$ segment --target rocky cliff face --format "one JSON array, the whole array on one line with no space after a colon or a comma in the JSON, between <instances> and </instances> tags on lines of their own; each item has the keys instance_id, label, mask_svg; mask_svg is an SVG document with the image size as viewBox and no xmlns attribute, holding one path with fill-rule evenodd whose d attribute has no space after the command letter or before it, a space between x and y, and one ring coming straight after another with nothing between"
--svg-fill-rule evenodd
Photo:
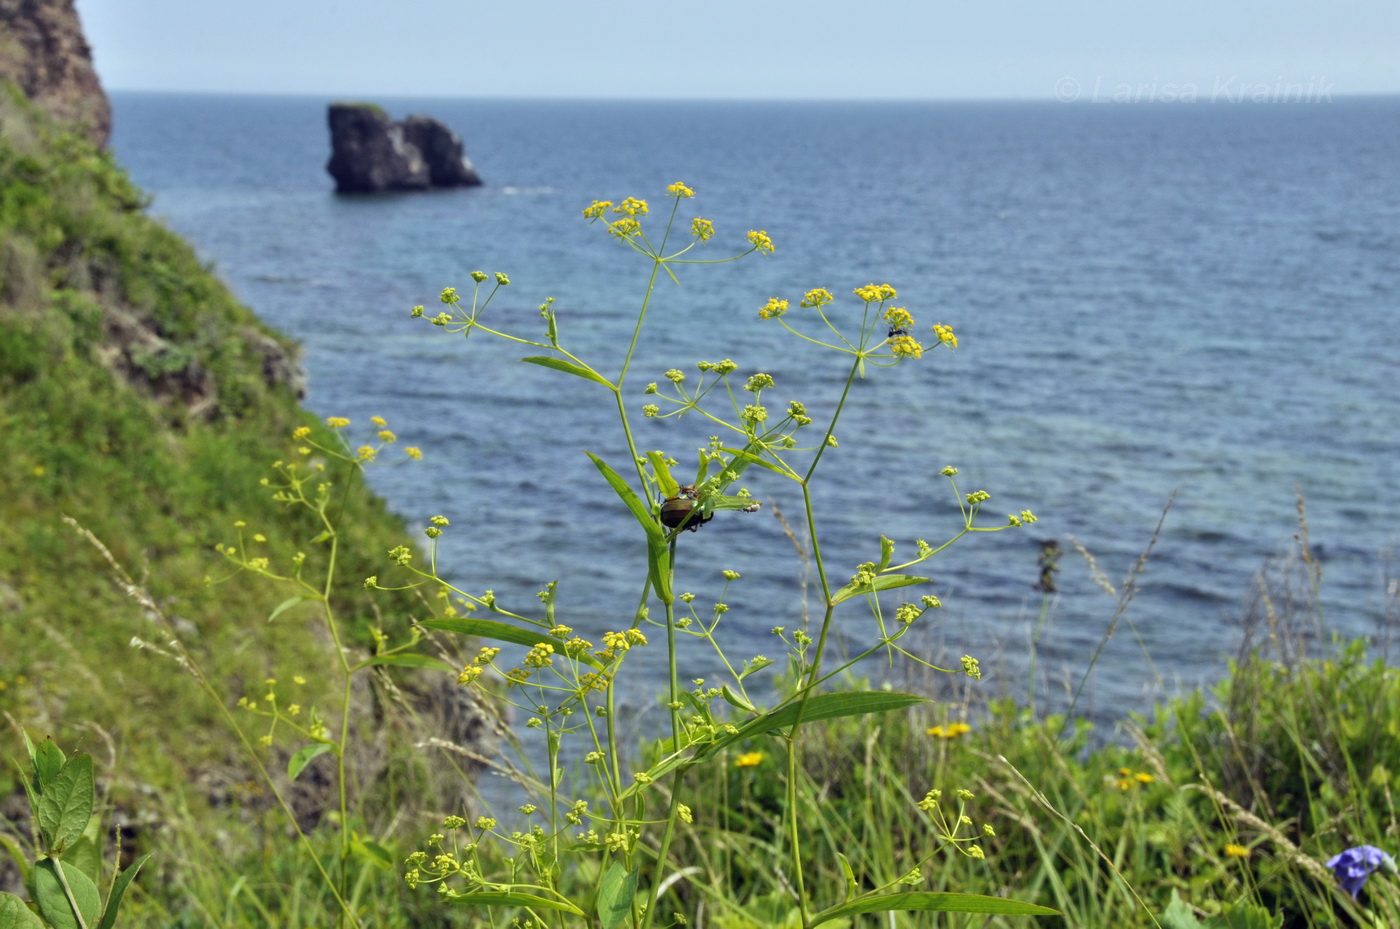
<instances>
[{"instance_id":1,"label":"rocky cliff face","mask_svg":"<svg viewBox=\"0 0 1400 929\"><path fill-rule=\"evenodd\" d=\"M29 99L57 121L84 125L90 138L98 147L105 147L111 132L111 108L93 66L91 50L83 34L73 0L0 0L0 81L8 80L18 85Z\"/></svg>"}]
</instances>

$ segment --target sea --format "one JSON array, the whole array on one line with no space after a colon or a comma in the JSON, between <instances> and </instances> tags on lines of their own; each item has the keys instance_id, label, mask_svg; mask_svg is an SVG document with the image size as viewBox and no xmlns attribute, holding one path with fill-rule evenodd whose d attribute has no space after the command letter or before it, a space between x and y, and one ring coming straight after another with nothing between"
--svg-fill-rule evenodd
<instances>
[{"instance_id":1,"label":"sea","mask_svg":"<svg viewBox=\"0 0 1400 929\"><path fill-rule=\"evenodd\" d=\"M717 235L657 283L624 398L640 448L666 451L683 474L719 427L702 417L643 419L644 387L678 368L695 384L698 361L735 360L738 382L759 371L775 378L763 401L776 412L799 399L820 424L839 401L850 357L812 345L756 314L770 296L791 300L790 320L812 337L831 336L797 301L818 286L838 296L832 318L848 326L860 317L854 287L889 282L928 346L933 323L952 326L960 344L856 380L812 486L815 525L807 526L795 483L755 468L741 482L766 506L756 514L726 512L679 542L677 588L693 593L697 622L725 603L717 635L732 665L763 654L776 664L746 682L761 692L786 670L784 636L821 617L814 571L791 542L814 530L836 586L893 539L895 564L959 535L963 496L986 490L980 523L991 528L1028 508L1039 520L1026 527L968 534L916 570L933 581L884 607L929 591L941 599L901 644L920 658L955 671L964 653L981 661L980 694L1029 700L1103 720L1120 719L1184 688L1217 683L1243 644L1268 632L1260 578L1270 578L1274 618L1325 651L1332 637L1389 640L1400 615L1394 560L1400 505L1400 97L1292 103L759 102L376 99L393 117L427 113L461 133L485 186L406 194L338 196L327 170L327 97L114 93L113 148L160 218L184 237L258 316L302 343L313 412L350 418L354 443L370 439L374 415L425 457L369 469L370 485L419 532L438 514L451 520L436 553L441 574L475 595L491 589L503 607L534 616L543 585L558 580L557 619L591 640L632 622L646 566L640 531L584 452L631 473L611 395L590 383L517 360L540 350L478 334L466 340L409 315L416 304L435 314L445 286L471 300L473 270L509 274L483 320L520 337L540 339L539 305L552 296L567 349L614 375L647 286L648 263L581 215L592 200L648 199L650 229L664 225L667 185L681 180L697 191L680 216L711 218ZM961 695L964 677L907 673L883 651L855 669L872 681ZM878 631L870 607L858 598L839 607L833 655L857 653ZM682 635L680 677L722 684L726 666L709 641ZM662 631L649 626L651 645L630 699L644 712L663 678ZM1299 567L1300 503L1320 582L1318 611ZM1053 593L1037 588L1045 544L1061 548ZM720 262L747 249L746 231L767 231L775 253Z\"/></svg>"}]
</instances>

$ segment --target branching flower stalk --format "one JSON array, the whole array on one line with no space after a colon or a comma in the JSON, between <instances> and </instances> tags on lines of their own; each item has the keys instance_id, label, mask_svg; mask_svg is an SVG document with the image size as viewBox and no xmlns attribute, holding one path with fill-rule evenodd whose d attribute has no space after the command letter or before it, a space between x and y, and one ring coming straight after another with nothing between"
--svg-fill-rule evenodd
<instances>
[{"instance_id":1,"label":"branching flower stalk","mask_svg":"<svg viewBox=\"0 0 1400 929\"><path fill-rule=\"evenodd\" d=\"M587 911L554 886L564 855L582 853L602 854L591 907L607 929L626 919L637 929L649 929L657 918L676 832L692 815L679 790L686 773L696 765L723 764L729 747L743 740L774 734L786 743L785 807L782 822L802 924L816 917L804 880L801 834L797 818L801 726L815 719L874 712L920 703L920 698L889 694L821 694L821 686L882 649L935 667L897 644L923 612L941 605L932 594L897 607L892 624L879 599L882 592L929 582L908 572L970 532L1009 528L1035 521L1027 509L995 528L975 524L988 493L979 490L960 499L963 525L937 548L920 539L916 557L895 565L893 541L882 537L879 558L860 565L848 583L835 584L824 559L810 487L818 467L832 448L855 381L875 369L920 359L926 349L911 333L915 320L889 284L869 284L853 290L861 305L860 322L852 326L826 288L809 289L800 302L803 318L794 324L785 299L771 298L757 313L812 344L851 356L838 401L817 442L801 447L796 434L814 423L801 402L791 401L782 417L771 417L762 397L775 383L767 373L749 376L739 393L729 378L739 367L733 360L700 361L696 383L674 368L644 390L643 418L698 416L718 430L700 450L694 477L676 477L677 460L660 451L641 451L624 392L662 271L677 281L674 265L723 262L775 252L767 232L749 231L747 251L709 261L689 256L716 234L712 222L696 217L686 246L668 254L681 203L694 194L681 182L667 188L673 204L655 244L643 227L650 207L637 198L593 202L582 214L652 264L618 374L610 379L564 346L552 297L541 304L544 339L500 333L485 321L490 300L510 279L481 272L471 273L475 286L468 306L452 287L439 296L446 308L430 322L465 337L477 331L546 351L524 361L597 384L611 393L634 476L631 482L595 454L589 457L647 538L647 573L630 627L604 633L602 647L579 636L554 616L554 584L542 591L543 619L504 609L492 591L473 595L439 576L435 533L426 568L419 568L406 548L390 553L415 579L408 584L436 583L459 607L421 625L530 649L513 668L498 660L502 647L486 646L458 678L466 687L501 681L495 697L532 715L527 725L543 730L550 774L546 790L548 835L539 827L503 838L518 851L506 882L418 853L410 859L409 883L436 883L444 897L458 902L514 906L539 923ZM716 602L713 619L701 619L688 592L678 592L674 569L678 540L724 512L757 510L760 505L739 482L752 466L798 483L823 602L822 618L815 640L805 630L773 632L790 649L791 687L772 710L759 710L744 681L773 663L762 656L735 663L725 652L716 635L727 606ZM615 716L615 682L632 648L647 645L646 626L659 626L666 634L668 738L658 743L626 785ZM865 600L872 609L879 636L833 669L825 666L837 606L851 599ZM715 650L731 678L720 687L681 689L680 636L702 636ZM608 808L594 812L558 778L561 742L578 735L590 749L582 758ZM843 905L875 913L882 893L913 878L897 875ZM902 908L957 909L963 904L944 895L899 894ZM669 785L665 814L655 821L647 812L648 788L661 780ZM949 326L934 325L935 344L954 349L958 340ZM979 676L976 659L966 656L960 673ZM526 882L517 865L528 858L536 876ZM651 826L660 826L654 845L640 841ZM650 889L640 890L645 863L651 864ZM565 829L593 824L567 841ZM652 597L665 615L650 618ZM958 492L952 467L942 471ZM689 615L678 615L676 600L683 600ZM814 317L822 337L808 333ZM726 588L739 574L725 571ZM961 841L945 829L944 842ZM471 618L479 610L493 619Z\"/></svg>"}]
</instances>

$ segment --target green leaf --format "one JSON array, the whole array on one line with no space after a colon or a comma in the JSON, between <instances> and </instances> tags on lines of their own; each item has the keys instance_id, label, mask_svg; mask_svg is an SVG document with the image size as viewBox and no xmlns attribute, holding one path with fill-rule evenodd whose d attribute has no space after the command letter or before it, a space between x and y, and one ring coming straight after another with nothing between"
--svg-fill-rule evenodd
<instances>
[{"instance_id":1,"label":"green leaf","mask_svg":"<svg viewBox=\"0 0 1400 929\"><path fill-rule=\"evenodd\" d=\"M894 542L888 538L882 535L881 538L881 558L879 564L879 570L883 571L888 568L891 561L894 549Z\"/></svg>"},{"instance_id":2,"label":"green leaf","mask_svg":"<svg viewBox=\"0 0 1400 929\"><path fill-rule=\"evenodd\" d=\"M620 863L614 861L602 881L597 895L596 908L603 929L614 929L630 912L632 901L636 894L638 870L626 871Z\"/></svg>"},{"instance_id":3,"label":"green leaf","mask_svg":"<svg viewBox=\"0 0 1400 929\"><path fill-rule=\"evenodd\" d=\"M729 684L724 684L721 690L721 695L726 702L735 707L748 713L757 713L756 708L746 699L741 695L730 688Z\"/></svg>"},{"instance_id":4,"label":"green leaf","mask_svg":"<svg viewBox=\"0 0 1400 929\"><path fill-rule=\"evenodd\" d=\"M918 576L899 574L888 574L878 576L870 583L860 583L852 582L839 589L832 597L831 602L833 606L859 594L859 595L929 582L929 578Z\"/></svg>"},{"instance_id":5,"label":"green leaf","mask_svg":"<svg viewBox=\"0 0 1400 929\"><path fill-rule=\"evenodd\" d=\"M0 892L0 927L7 929L47 929L43 920L32 912L20 897L7 892Z\"/></svg>"},{"instance_id":6,"label":"green leaf","mask_svg":"<svg viewBox=\"0 0 1400 929\"><path fill-rule=\"evenodd\" d=\"M672 475L664 453L657 451L650 451L646 454L652 466L653 472L657 478L658 486L664 496L669 497L677 496L681 487Z\"/></svg>"},{"instance_id":7,"label":"green leaf","mask_svg":"<svg viewBox=\"0 0 1400 929\"><path fill-rule=\"evenodd\" d=\"M792 478L796 476L788 469L742 449L722 446L720 450L730 454L734 457L725 469L733 472L737 475L741 475L744 469L750 464L754 464L788 478Z\"/></svg>"},{"instance_id":8,"label":"green leaf","mask_svg":"<svg viewBox=\"0 0 1400 929\"><path fill-rule=\"evenodd\" d=\"M858 885L851 865L848 858L842 853L837 852L837 857L845 879L845 894L843 902L848 901L855 897L858 891Z\"/></svg>"},{"instance_id":9,"label":"green leaf","mask_svg":"<svg viewBox=\"0 0 1400 929\"><path fill-rule=\"evenodd\" d=\"M287 771L289 779L295 780L304 769L317 757L333 750L334 745L324 742L318 742L304 747L295 753L289 761Z\"/></svg>"},{"instance_id":10,"label":"green leaf","mask_svg":"<svg viewBox=\"0 0 1400 929\"><path fill-rule=\"evenodd\" d=\"M79 754L71 758L49 782L41 794L35 816L46 851L55 854L61 853L82 835L92 814L94 803L95 787L92 757L86 754Z\"/></svg>"},{"instance_id":11,"label":"green leaf","mask_svg":"<svg viewBox=\"0 0 1400 929\"><path fill-rule=\"evenodd\" d=\"M420 625L426 628L457 633L463 635L520 645L531 648L540 643L550 641L550 637L545 630L524 628L490 620L454 618L422 621ZM584 652L578 656L578 660L596 669L601 669L604 665L590 653Z\"/></svg>"},{"instance_id":12,"label":"green leaf","mask_svg":"<svg viewBox=\"0 0 1400 929\"><path fill-rule=\"evenodd\" d=\"M63 753L52 739L48 738L38 746L36 750L31 753L31 758L37 782L37 788L42 792L53 778L61 771L67 760Z\"/></svg>"},{"instance_id":13,"label":"green leaf","mask_svg":"<svg viewBox=\"0 0 1400 929\"><path fill-rule=\"evenodd\" d=\"M113 929L119 908L125 892L151 854L147 854L134 862L120 874L114 883L99 925L96 929Z\"/></svg>"},{"instance_id":14,"label":"green leaf","mask_svg":"<svg viewBox=\"0 0 1400 929\"><path fill-rule=\"evenodd\" d=\"M382 845L371 840L366 840L354 835L349 846L355 855L381 871L392 871L394 867L394 860L392 854Z\"/></svg>"},{"instance_id":15,"label":"green leaf","mask_svg":"<svg viewBox=\"0 0 1400 929\"><path fill-rule=\"evenodd\" d=\"M60 857L66 862L77 867L96 883L101 879L101 853L93 835L94 829L89 829L65 850ZM90 821L96 826L97 818L95 817Z\"/></svg>"},{"instance_id":16,"label":"green leaf","mask_svg":"<svg viewBox=\"0 0 1400 929\"><path fill-rule=\"evenodd\" d=\"M581 917L586 917L585 912L566 900L554 900L526 893L497 891L484 891L458 895L446 898L445 902L478 906L512 906L542 908L565 911Z\"/></svg>"},{"instance_id":17,"label":"green leaf","mask_svg":"<svg viewBox=\"0 0 1400 929\"><path fill-rule=\"evenodd\" d=\"M996 897L972 894L921 892L911 892L860 898L822 911L814 915L809 925L813 927L829 920L857 914L892 911L915 910L1004 915L1059 915L1059 911L1038 905Z\"/></svg>"},{"instance_id":18,"label":"green leaf","mask_svg":"<svg viewBox=\"0 0 1400 929\"><path fill-rule=\"evenodd\" d=\"M617 389L612 383L597 373L588 368L557 358L546 356L533 356L520 359L522 362L529 363L553 369L595 382L613 390Z\"/></svg>"},{"instance_id":19,"label":"green leaf","mask_svg":"<svg viewBox=\"0 0 1400 929\"><path fill-rule=\"evenodd\" d=\"M270 623L274 620L281 614L291 608L303 602L315 600L319 598L307 595L302 595L287 599L278 605L271 613L266 621Z\"/></svg>"},{"instance_id":20,"label":"green leaf","mask_svg":"<svg viewBox=\"0 0 1400 929\"><path fill-rule=\"evenodd\" d=\"M872 691L812 695L804 707L799 699L760 716L741 725L736 732L706 746L702 754L708 756L729 743L791 726L799 720L809 722L826 719L882 713L931 702L928 698L896 692Z\"/></svg>"},{"instance_id":21,"label":"green leaf","mask_svg":"<svg viewBox=\"0 0 1400 929\"><path fill-rule=\"evenodd\" d=\"M605 462L595 454L585 451L608 483L632 513L647 534L649 577L653 588L664 603L673 602L674 596L671 589L669 553L665 533L650 508L621 477Z\"/></svg>"},{"instance_id":22,"label":"green leaf","mask_svg":"<svg viewBox=\"0 0 1400 929\"><path fill-rule=\"evenodd\" d=\"M741 725L736 732L718 738L703 745L693 759L679 751L647 769L647 773L654 782L677 768L708 759L735 742L792 726L799 716L805 722L842 717L887 712L930 702L928 698L895 692L875 691L815 695L803 707L796 701L754 718ZM628 799L642 789L645 785L633 784L621 793L619 800Z\"/></svg>"},{"instance_id":23,"label":"green leaf","mask_svg":"<svg viewBox=\"0 0 1400 929\"><path fill-rule=\"evenodd\" d=\"M425 668L449 672L456 672L456 668L442 660L435 657L412 653L391 653L372 657L353 666L352 671L374 666L395 666Z\"/></svg>"},{"instance_id":24,"label":"green leaf","mask_svg":"<svg viewBox=\"0 0 1400 929\"><path fill-rule=\"evenodd\" d=\"M82 916L82 923L90 927L97 922L101 913L101 903L96 884L76 867L52 858L45 858L36 862L34 872L34 899L42 916L57 929L79 929L80 924L70 903L58 876L59 868L73 893L73 897Z\"/></svg>"},{"instance_id":25,"label":"green leaf","mask_svg":"<svg viewBox=\"0 0 1400 929\"><path fill-rule=\"evenodd\" d=\"M1182 901L1177 891L1173 889L1171 902L1161 915L1160 921L1164 929L1204 929L1204 926L1194 914L1190 907Z\"/></svg>"},{"instance_id":26,"label":"green leaf","mask_svg":"<svg viewBox=\"0 0 1400 929\"><path fill-rule=\"evenodd\" d=\"M739 674L737 679L742 680L751 675L773 664L773 659L761 656L757 656L754 658L746 661L743 669Z\"/></svg>"}]
</instances>

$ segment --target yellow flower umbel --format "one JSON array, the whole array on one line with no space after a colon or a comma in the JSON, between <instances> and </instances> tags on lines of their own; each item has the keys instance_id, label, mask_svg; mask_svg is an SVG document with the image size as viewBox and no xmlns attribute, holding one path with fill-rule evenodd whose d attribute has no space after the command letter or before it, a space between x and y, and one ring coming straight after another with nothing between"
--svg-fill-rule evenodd
<instances>
[{"instance_id":1,"label":"yellow flower umbel","mask_svg":"<svg viewBox=\"0 0 1400 929\"><path fill-rule=\"evenodd\" d=\"M742 754L737 757L734 762L734 766L742 768L747 767L756 767L763 761L764 757L762 752L755 751Z\"/></svg>"},{"instance_id":2,"label":"yellow flower umbel","mask_svg":"<svg viewBox=\"0 0 1400 929\"><path fill-rule=\"evenodd\" d=\"M953 739L972 730L969 724L959 722L933 726L925 731L929 735L946 739Z\"/></svg>"}]
</instances>

